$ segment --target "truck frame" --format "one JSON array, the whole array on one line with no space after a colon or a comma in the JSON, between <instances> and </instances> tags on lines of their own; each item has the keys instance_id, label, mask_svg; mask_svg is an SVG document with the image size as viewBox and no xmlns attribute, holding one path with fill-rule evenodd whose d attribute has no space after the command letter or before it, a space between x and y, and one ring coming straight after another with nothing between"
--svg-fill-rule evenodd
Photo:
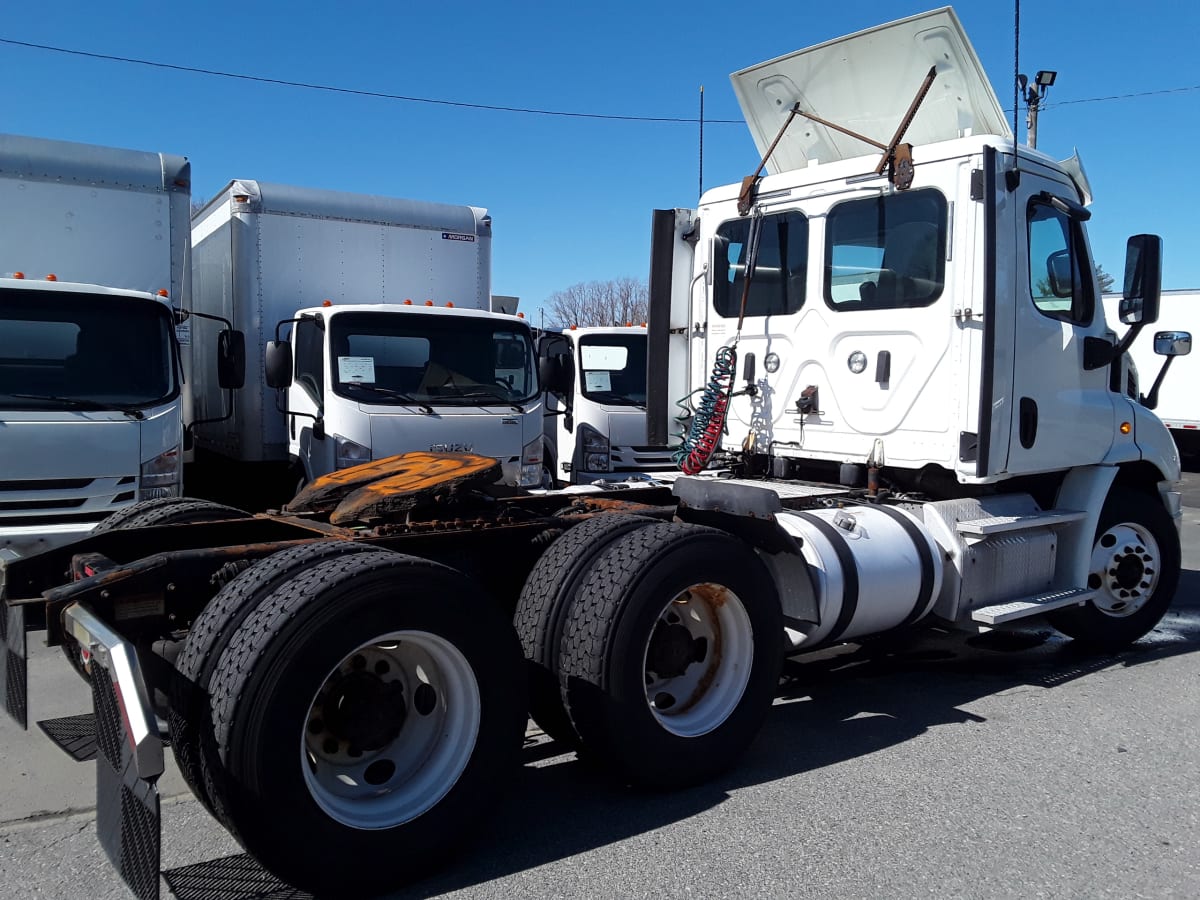
<instances>
[{"instance_id":1,"label":"truck frame","mask_svg":"<svg viewBox=\"0 0 1200 900\"><path fill-rule=\"evenodd\" d=\"M699 783L736 763L772 707L784 656L932 623L978 632L1038 615L1082 646L1114 652L1150 631L1171 604L1180 572L1178 457L1161 421L1125 394L1118 364L1134 335L1157 317L1161 241L1146 234L1130 239L1119 342L1108 336L1087 251L1082 170L1016 146L953 11L945 9L876 28L734 75L766 159L777 144L776 173L706 193L698 210L659 210L653 222L649 359L651 428L667 432L670 400L693 397L684 475L638 484L525 493L496 485L497 460L472 454L410 453L316 478L282 512L252 516L207 502L165 497L116 515L84 541L3 566L2 673L6 709L25 722L26 633L43 627L93 685L97 747L97 827L105 851L138 897L158 895L159 803L164 733L191 789L252 855L285 881L317 893L382 892L443 862L480 823L517 763L527 712L548 734L634 785L659 790ZM830 67L838 71L833 107L882 94L916 67L951 84L924 114L908 108L916 146L868 151L814 127L771 141L802 100L821 99ZM1187 334L1162 339L1165 355L1184 353Z\"/></svg>"}]
</instances>

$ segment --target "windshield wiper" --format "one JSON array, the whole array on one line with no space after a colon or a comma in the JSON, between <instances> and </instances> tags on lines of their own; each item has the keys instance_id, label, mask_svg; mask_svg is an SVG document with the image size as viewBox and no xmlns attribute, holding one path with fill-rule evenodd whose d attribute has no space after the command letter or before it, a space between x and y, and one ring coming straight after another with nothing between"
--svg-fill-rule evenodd
<instances>
[{"instance_id":1,"label":"windshield wiper","mask_svg":"<svg viewBox=\"0 0 1200 900\"><path fill-rule=\"evenodd\" d=\"M474 399L485 398L492 399L500 403L509 405L513 409L522 414L526 413L524 407L495 391L485 389L479 389L473 388L470 390L461 390L453 396L465 399Z\"/></svg>"},{"instance_id":2,"label":"windshield wiper","mask_svg":"<svg viewBox=\"0 0 1200 900\"><path fill-rule=\"evenodd\" d=\"M405 393L392 389L359 382L344 383L344 387L349 387L359 388L398 399L403 402L419 407L426 415L435 415L435 411L428 403L420 401Z\"/></svg>"},{"instance_id":3,"label":"windshield wiper","mask_svg":"<svg viewBox=\"0 0 1200 900\"><path fill-rule=\"evenodd\" d=\"M79 398L19 393L6 393L2 396L59 404L68 408L93 411L109 411L116 410L136 420L141 420L145 418L144 413L139 409L112 404L106 404L98 401Z\"/></svg>"}]
</instances>

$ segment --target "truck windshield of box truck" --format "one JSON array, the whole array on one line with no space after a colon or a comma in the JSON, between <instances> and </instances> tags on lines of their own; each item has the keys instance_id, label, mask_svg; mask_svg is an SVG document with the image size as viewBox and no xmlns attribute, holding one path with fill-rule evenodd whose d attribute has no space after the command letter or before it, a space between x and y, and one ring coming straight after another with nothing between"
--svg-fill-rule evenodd
<instances>
[{"instance_id":1,"label":"truck windshield of box truck","mask_svg":"<svg viewBox=\"0 0 1200 900\"><path fill-rule=\"evenodd\" d=\"M171 318L167 306L132 297L41 291L0 290L0 404L9 409L38 409L87 408L129 411L160 405L174 399L179 390Z\"/></svg>"},{"instance_id":2,"label":"truck windshield of box truck","mask_svg":"<svg viewBox=\"0 0 1200 900\"><path fill-rule=\"evenodd\" d=\"M580 357L581 393L585 398L601 404L644 407L646 402L646 337L644 331L626 334L583 335L579 339Z\"/></svg>"},{"instance_id":3,"label":"truck windshield of box truck","mask_svg":"<svg viewBox=\"0 0 1200 900\"><path fill-rule=\"evenodd\" d=\"M331 318L331 382L333 393L346 398L383 405L413 403L447 405L523 404L536 398L539 390L531 341L526 328L483 318L390 313L346 312ZM297 383L314 386L319 383L320 373L306 370L302 327L297 332Z\"/></svg>"}]
</instances>

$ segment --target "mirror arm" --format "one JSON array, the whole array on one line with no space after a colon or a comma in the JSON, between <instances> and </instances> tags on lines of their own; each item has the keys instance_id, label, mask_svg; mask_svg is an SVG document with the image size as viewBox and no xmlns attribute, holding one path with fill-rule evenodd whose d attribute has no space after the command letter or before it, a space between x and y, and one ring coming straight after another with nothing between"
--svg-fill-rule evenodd
<instances>
[{"instance_id":1,"label":"mirror arm","mask_svg":"<svg viewBox=\"0 0 1200 900\"><path fill-rule=\"evenodd\" d=\"M1089 371L1105 367L1126 353L1144 326L1144 323L1138 323L1131 326L1129 330L1115 346L1104 339L1090 336L1084 339L1084 369Z\"/></svg>"},{"instance_id":2,"label":"mirror arm","mask_svg":"<svg viewBox=\"0 0 1200 900\"><path fill-rule=\"evenodd\" d=\"M1176 356L1168 356L1165 360L1148 394L1142 396L1138 401L1146 408L1152 410L1156 409L1158 401L1158 395L1160 387L1171 364Z\"/></svg>"}]
</instances>

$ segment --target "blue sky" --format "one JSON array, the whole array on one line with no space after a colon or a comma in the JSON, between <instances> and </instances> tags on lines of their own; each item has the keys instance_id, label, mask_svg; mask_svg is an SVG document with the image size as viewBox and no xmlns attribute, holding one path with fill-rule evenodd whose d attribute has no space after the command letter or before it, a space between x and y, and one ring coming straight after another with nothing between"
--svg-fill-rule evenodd
<instances>
[{"instance_id":1,"label":"blue sky","mask_svg":"<svg viewBox=\"0 0 1200 900\"><path fill-rule=\"evenodd\" d=\"M532 315L549 294L580 281L647 276L650 215L654 207L694 206L699 192L697 125L531 115L354 96L98 60L0 43L0 131L182 154L192 160L194 197L208 198L234 177L488 207L494 219L493 292L518 295ZM357 0L319 5L213 0L195 4L60 2L8 3L0 27L3 39L275 79L478 104L624 116L696 118L699 87L705 85L705 119L738 119L738 124L708 124L704 136L704 187L741 180L759 161L729 85L728 73L796 49L934 7L932 2L842 0L839 4L629 3L368 3ZM1108 272L1121 276L1126 235L1146 231L1164 236L1164 288L1200 288L1200 261L1193 218L1200 192L1193 177L1200 117L1200 5L1151 0L1135 3L1027 1L1021 7L1020 70L1056 69L1059 75L1040 116L1038 148L1062 159L1078 147L1096 196L1090 230L1097 259ZM954 7L1010 116L1013 99L1014 4L971 1Z\"/></svg>"}]
</instances>

